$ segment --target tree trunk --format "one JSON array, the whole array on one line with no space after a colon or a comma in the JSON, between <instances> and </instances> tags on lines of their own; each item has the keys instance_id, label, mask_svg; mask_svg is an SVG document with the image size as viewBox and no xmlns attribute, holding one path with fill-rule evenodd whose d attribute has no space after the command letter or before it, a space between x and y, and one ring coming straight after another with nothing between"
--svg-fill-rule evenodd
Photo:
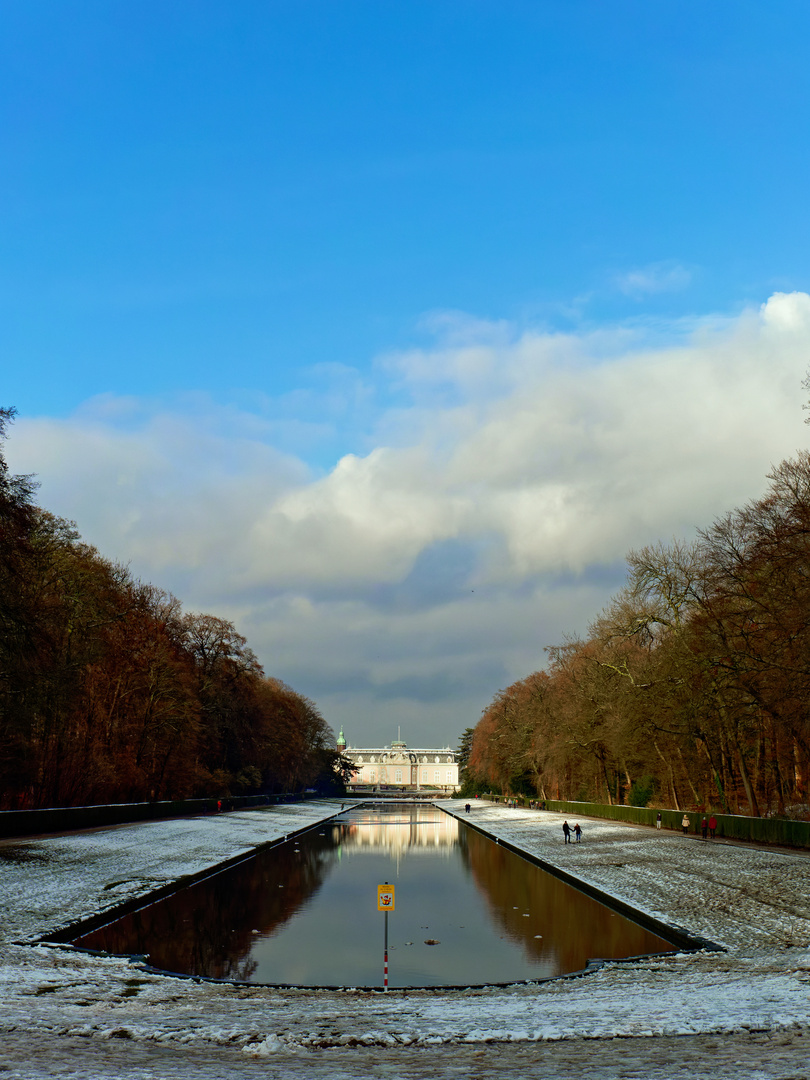
<instances>
[{"instance_id":1,"label":"tree trunk","mask_svg":"<svg viewBox=\"0 0 810 1080\"><path fill-rule=\"evenodd\" d=\"M701 801L699 794L692 783L690 775L685 763L683 757L680 747L677 747L677 752L680 759L686 781L694 796L695 805L699 805Z\"/></svg>"},{"instance_id":2,"label":"tree trunk","mask_svg":"<svg viewBox=\"0 0 810 1080\"><path fill-rule=\"evenodd\" d=\"M724 789L720 776L715 766L707 741L703 738L697 740L707 757L715 784L719 793L724 812L728 813L729 811Z\"/></svg>"},{"instance_id":3,"label":"tree trunk","mask_svg":"<svg viewBox=\"0 0 810 1080\"><path fill-rule=\"evenodd\" d=\"M653 744L659 756L666 767L669 779L672 798L675 810L680 811L682 808L679 802L675 783L674 772L672 768L671 762L661 751L656 740L654 740Z\"/></svg>"},{"instance_id":4,"label":"tree trunk","mask_svg":"<svg viewBox=\"0 0 810 1080\"><path fill-rule=\"evenodd\" d=\"M802 801L805 794L805 779L804 764L798 739L794 735L793 742L793 768L795 791L799 800Z\"/></svg>"},{"instance_id":5,"label":"tree trunk","mask_svg":"<svg viewBox=\"0 0 810 1080\"><path fill-rule=\"evenodd\" d=\"M782 772L779 759L779 741L775 724L772 724L772 743L773 765L777 803L777 812L781 818L785 816L784 783Z\"/></svg>"},{"instance_id":6,"label":"tree trunk","mask_svg":"<svg viewBox=\"0 0 810 1080\"><path fill-rule=\"evenodd\" d=\"M750 780L742 751L738 745L737 749L740 774L746 794L750 809L753 817L760 817L761 815L755 792Z\"/></svg>"}]
</instances>

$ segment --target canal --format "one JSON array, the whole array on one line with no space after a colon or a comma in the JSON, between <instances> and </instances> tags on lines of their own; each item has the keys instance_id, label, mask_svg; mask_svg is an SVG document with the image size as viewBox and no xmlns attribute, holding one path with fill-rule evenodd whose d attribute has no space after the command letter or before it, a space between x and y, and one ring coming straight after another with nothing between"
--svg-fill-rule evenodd
<instances>
[{"instance_id":1,"label":"canal","mask_svg":"<svg viewBox=\"0 0 810 1080\"><path fill-rule=\"evenodd\" d=\"M395 910L389 914L389 984L392 988L482 985L544 978L583 969L591 958L611 959L672 950L674 946L432 806L397 804L355 808L281 845L258 852L255 857L205 879L75 940L76 946L122 954L147 954L149 964L162 971L260 984L359 987L382 986L384 915L377 910L377 886L387 881L395 887Z\"/></svg>"}]
</instances>

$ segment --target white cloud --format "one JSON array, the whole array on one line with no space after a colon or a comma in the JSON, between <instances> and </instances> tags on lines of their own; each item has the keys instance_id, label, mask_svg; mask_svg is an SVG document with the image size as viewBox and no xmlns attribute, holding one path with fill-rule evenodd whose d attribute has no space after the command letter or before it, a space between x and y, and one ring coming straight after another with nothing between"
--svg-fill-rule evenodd
<instances>
[{"instance_id":1,"label":"white cloud","mask_svg":"<svg viewBox=\"0 0 810 1080\"><path fill-rule=\"evenodd\" d=\"M384 357L377 377L396 381L398 404L371 415L368 391L354 395L369 428L355 439L373 450L345 454L323 475L314 475L303 458L275 449L279 430L256 413L221 408L200 396L160 408L147 402L95 399L69 420L19 419L8 445L11 468L41 476L43 505L77 521L84 536L111 557L131 562L134 572L176 592L190 608L213 610L236 619L270 670L315 696L333 723L351 724L355 740L379 723L387 739L393 716L411 725L411 739L454 739L500 686L542 664L542 646L584 628L620 581L620 565L629 547L685 534L762 491L769 466L806 442L801 389L810 343L810 296L780 293L734 320L709 319L646 341L642 329L608 328L592 334L511 333L503 326L454 319L435 347ZM306 397L306 421L317 431L321 420ZM340 406L331 399L324 407L331 417Z\"/></svg>"},{"instance_id":2,"label":"white cloud","mask_svg":"<svg viewBox=\"0 0 810 1080\"><path fill-rule=\"evenodd\" d=\"M761 313L762 319L766 326L777 331L784 331L798 333L807 332L810 327L810 296L802 292L793 292L789 294L778 292L770 297L761 307Z\"/></svg>"},{"instance_id":3,"label":"white cloud","mask_svg":"<svg viewBox=\"0 0 810 1080\"><path fill-rule=\"evenodd\" d=\"M677 262L669 261L661 261L617 275L615 282L620 291L633 298L641 298L647 295L680 291L687 288L692 282L692 272Z\"/></svg>"}]
</instances>

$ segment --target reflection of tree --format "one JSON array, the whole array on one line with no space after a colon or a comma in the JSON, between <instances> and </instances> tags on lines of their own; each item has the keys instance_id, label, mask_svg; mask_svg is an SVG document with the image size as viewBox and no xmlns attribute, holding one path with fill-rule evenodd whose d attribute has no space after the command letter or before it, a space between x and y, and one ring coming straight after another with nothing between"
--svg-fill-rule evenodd
<instances>
[{"instance_id":1,"label":"reflection of tree","mask_svg":"<svg viewBox=\"0 0 810 1080\"><path fill-rule=\"evenodd\" d=\"M617 958L667 950L670 946L660 938L516 855L473 830L460 829L459 842L462 857L496 921L513 940L521 944L529 956L548 961L554 956L559 973L581 970L590 958Z\"/></svg>"},{"instance_id":2,"label":"reflection of tree","mask_svg":"<svg viewBox=\"0 0 810 1080\"><path fill-rule=\"evenodd\" d=\"M249 956L256 937L252 932L256 928L265 936L273 933L296 914L320 888L336 860L341 829L337 828L301 839L298 851L292 841L196 884L79 939L75 945L117 953L148 953L151 965L168 971L248 982L257 966Z\"/></svg>"}]
</instances>

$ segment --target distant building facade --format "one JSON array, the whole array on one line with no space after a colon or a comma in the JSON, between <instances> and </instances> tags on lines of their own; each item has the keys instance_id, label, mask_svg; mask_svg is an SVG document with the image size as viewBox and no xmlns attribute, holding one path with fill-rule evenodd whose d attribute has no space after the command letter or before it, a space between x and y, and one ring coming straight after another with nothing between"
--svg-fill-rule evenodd
<instances>
[{"instance_id":1,"label":"distant building facade","mask_svg":"<svg viewBox=\"0 0 810 1080\"><path fill-rule=\"evenodd\" d=\"M347 785L348 789L353 792L390 790L439 792L446 795L458 788L458 765L456 753L448 747L440 748L416 749L410 748L402 741L394 741L388 746L377 748L362 748L348 747L341 729L337 742L337 749L355 765L355 770Z\"/></svg>"}]
</instances>

